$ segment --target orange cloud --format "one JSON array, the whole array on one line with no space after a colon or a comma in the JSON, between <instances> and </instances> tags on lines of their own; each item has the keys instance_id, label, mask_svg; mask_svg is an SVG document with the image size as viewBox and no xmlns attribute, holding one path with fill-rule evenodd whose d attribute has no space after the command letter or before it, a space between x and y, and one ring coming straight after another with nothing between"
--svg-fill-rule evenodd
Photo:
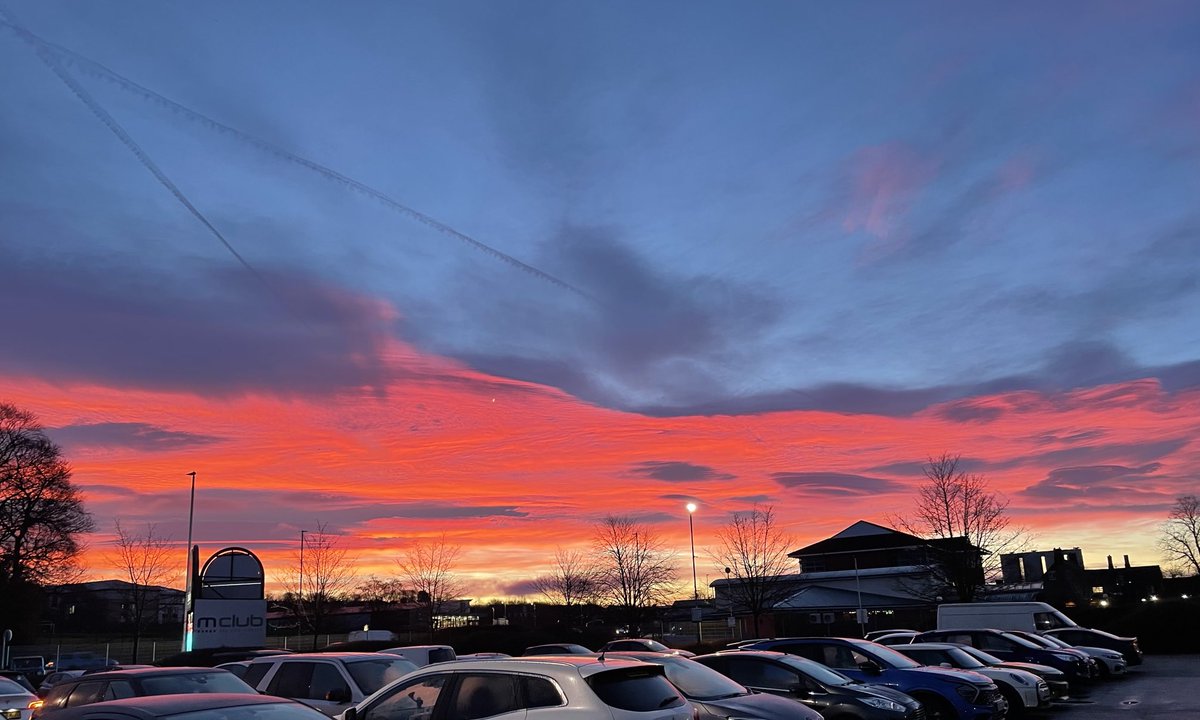
<instances>
[{"instance_id":1,"label":"orange cloud","mask_svg":"<svg viewBox=\"0 0 1200 720\"><path fill-rule=\"evenodd\" d=\"M993 488L1010 497L1013 516L1037 533L1037 546L1082 546L1093 564L1109 554L1156 562L1154 527L1176 495L1191 490L1200 464L1200 391L1166 393L1153 379L1051 395L1017 392L946 403L906 418L799 411L740 416L653 418L592 406L551 388L481 374L442 358L421 356L408 346L389 346L385 361L403 370L387 388L308 397L248 394L220 398L79 384L56 385L18 376L0 380L0 398L32 410L62 443L99 528L85 559L93 576L116 575L105 555L115 517L127 525L154 523L182 546L187 533L188 471L197 471L195 538L204 556L228 544L245 545L262 556L273 579L291 571L300 531L321 523L342 534L361 574L395 575L395 559L407 541L444 534L464 547L461 568L477 597L506 595L506 587L545 571L556 546L585 547L594 521L610 513L643 515L680 554L681 574L686 574L687 527L685 497L701 504L695 518L700 580L720 576L705 552L729 513L749 508L755 500L773 505L799 546L820 539L861 518L879 522L909 506L925 458L943 451L961 453L966 466L987 476Z\"/></svg>"}]
</instances>

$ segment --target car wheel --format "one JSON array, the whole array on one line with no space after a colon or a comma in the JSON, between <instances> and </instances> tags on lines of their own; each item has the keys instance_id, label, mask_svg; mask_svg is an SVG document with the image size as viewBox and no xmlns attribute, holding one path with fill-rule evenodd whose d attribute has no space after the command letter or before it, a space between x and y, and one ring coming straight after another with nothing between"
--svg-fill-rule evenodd
<instances>
[{"instance_id":1,"label":"car wheel","mask_svg":"<svg viewBox=\"0 0 1200 720\"><path fill-rule=\"evenodd\" d=\"M1009 711L1008 716L1013 717L1025 714L1027 709L1018 693L1014 689L1009 686L1003 685L998 685L1001 694L1008 704Z\"/></svg>"},{"instance_id":2,"label":"car wheel","mask_svg":"<svg viewBox=\"0 0 1200 720\"><path fill-rule=\"evenodd\" d=\"M1099 671L1099 677L1103 680L1109 680L1111 677L1111 672L1106 662L1102 661L1097 661L1097 667Z\"/></svg>"},{"instance_id":3,"label":"car wheel","mask_svg":"<svg viewBox=\"0 0 1200 720\"><path fill-rule=\"evenodd\" d=\"M944 698L934 695L922 695L914 696L924 705L926 712L926 720L957 720L958 716L955 710Z\"/></svg>"}]
</instances>

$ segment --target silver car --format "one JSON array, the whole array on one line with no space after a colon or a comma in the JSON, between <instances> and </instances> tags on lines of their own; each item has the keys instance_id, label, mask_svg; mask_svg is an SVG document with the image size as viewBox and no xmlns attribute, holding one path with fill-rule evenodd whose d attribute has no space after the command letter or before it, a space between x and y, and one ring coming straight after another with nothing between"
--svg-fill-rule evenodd
<instances>
[{"instance_id":1,"label":"silver car","mask_svg":"<svg viewBox=\"0 0 1200 720\"><path fill-rule=\"evenodd\" d=\"M661 666L626 660L607 660L583 656L552 656L488 660L467 660L427 666L396 681L343 713L340 720L428 720L435 716L463 720L494 717L530 720L569 717L573 720L692 720L693 708L666 678Z\"/></svg>"},{"instance_id":2,"label":"silver car","mask_svg":"<svg viewBox=\"0 0 1200 720\"><path fill-rule=\"evenodd\" d=\"M337 715L393 681L416 669L413 663L396 655L377 653L313 653L277 655L256 658L250 661L241 679L262 693L296 700L317 709L327 716Z\"/></svg>"}]
</instances>

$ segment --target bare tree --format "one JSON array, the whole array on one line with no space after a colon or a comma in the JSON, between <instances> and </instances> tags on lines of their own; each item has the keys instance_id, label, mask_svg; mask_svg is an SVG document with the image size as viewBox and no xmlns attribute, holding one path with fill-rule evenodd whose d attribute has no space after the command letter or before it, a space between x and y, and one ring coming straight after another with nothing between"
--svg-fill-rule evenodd
<instances>
[{"instance_id":1,"label":"bare tree","mask_svg":"<svg viewBox=\"0 0 1200 720\"><path fill-rule=\"evenodd\" d=\"M72 581L79 575L77 560L84 548L80 537L94 529L92 518L84 508L80 491L70 481L71 471L60 450L46 435L34 415L9 404L0 403L0 616L22 636L37 621L37 587Z\"/></svg>"},{"instance_id":2,"label":"bare tree","mask_svg":"<svg viewBox=\"0 0 1200 720\"><path fill-rule=\"evenodd\" d=\"M623 612L632 632L636 631L646 610L666 600L670 594L675 580L674 557L660 537L644 525L627 516L608 516L598 523L595 530L594 542L599 558L599 586L602 594Z\"/></svg>"},{"instance_id":3,"label":"bare tree","mask_svg":"<svg viewBox=\"0 0 1200 720\"><path fill-rule=\"evenodd\" d=\"M599 572L590 555L581 551L558 548L555 554L555 563L550 573L534 579L533 586L551 602L560 603L566 607L569 616L571 607L594 602L600 590Z\"/></svg>"},{"instance_id":4,"label":"bare tree","mask_svg":"<svg viewBox=\"0 0 1200 720\"><path fill-rule=\"evenodd\" d=\"M359 585L354 594L358 600L366 603L374 609L382 609L390 605L412 599L413 593L407 590L401 580L394 578L381 578L371 575Z\"/></svg>"},{"instance_id":5,"label":"bare tree","mask_svg":"<svg viewBox=\"0 0 1200 720\"><path fill-rule=\"evenodd\" d=\"M444 534L435 540L418 540L409 545L397 560L402 578L417 595L418 601L426 606L428 613L428 625L431 636L438 627L438 613L446 602L462 597L466 589L454 573L454 567L461 553L461 546L449 544Z\"/></svg>"},{"instance_id":6,"label":"bare tree","mask_svg":"<svg viewBox=\"0 0 1200 720\"><path fill-rule=\"evenodd\" d=\"M1163 526L1159 546L1168 562L1176 570L1195 575L1200 575L1200 497L1193 495L1186 495L1177 498L1176 502L1169 515L1169 519Z\"/></svg>"},{"instance_id":7,"label":"bare tree","mask_svg":"<svg viewBox=\"0 0 1200 720\"><path fill-rule=\"evenodd\" d=\"M711 553L712 559L731 576L726 588L732 607L744 609L752 618L754 637L760 637L760 617L797 590L793 577L799 572L795 561L787 556L794 542L779 526L772 507L761 508L756 506L748 512L734 514L727 525L717 532L718 548Z\"/></svg>"},{"instance_id":8,"label":"bare tree","mask_svg":"<svg viewBox=\"0 0 1200 720\"><path fill-rule=\"evenodd\" d=\"M915 510L911 516L894 516L889 519L899 528L918 536L958 541L943 543L936 562L929 563L932 580L931 592L941 595L950 591L960 602L971 602L985 582L1000 574L1000 554L1017 549L1025 543L1027 534L1023 528L1013 526L1007 513L1008 501L988 488L987 480L981 475L967 473L959 469L960 456L944 453L938 457L930 457L924 468L925 482L919 489Z\"/></svg>"},{"instance_id":9,"label":"bare tree","mask_svg":"<svg viewBox=\"0 0 1200 720\"><path fill-rule=\"evenodd\" d=\"M114 523L117 535L115 551L108 557L114 568L121 572L131 585L126 595L126 606L133 631L132 663L138 662L140 640L149 622L154 618L162 586L175 575L171 555L173 551L170 538L159 534L156 525L148 523L145 534L136 534L123 527L119 519Z\"/></svg>"},{"instance_id":10,"label":"bare tree","mask_svg":"<svg viewBox=\"0 0 1200 720\"><path fill-rule=\"evenodd\" d=\"M314 649L320 633L324 631L331 611L336 601L341 599L353 585L355 579L354 568L357 559L349 556L347 549L341 544L341 536L330 531L327 524L317 522L315 530L302 532L300 549L292 555L292 564L279 579L286 592L291 596L298 624L297 633L302 632L303 625L309 625L312 635Z\"/></svg>"}]
</instances>

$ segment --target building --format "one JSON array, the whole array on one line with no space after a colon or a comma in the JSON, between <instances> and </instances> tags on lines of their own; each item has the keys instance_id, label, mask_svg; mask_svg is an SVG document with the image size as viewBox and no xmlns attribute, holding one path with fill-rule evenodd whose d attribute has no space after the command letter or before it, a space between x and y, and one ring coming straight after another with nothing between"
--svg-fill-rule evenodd
<instances>
[{"instance_id":1,"label":"building","mask_svg":"<svg viewBox=\"0 0 1200 720\"><path fill-rule=\"evenodd\" d=\"M1006 554L1002 556L1003 583L988 593L987 599L995 601L1019 601L1034 600L1047 602L1063 609L1084 606L1104 607L1140 602L1162 594L1164 581L1160 565L1132 566L1128 555L1124 556L1123 568L1116 566L1111 555L1107 559L1107 569L1085 569L1082 551L1078 548L1055 550Z\"/></svg>"},{"instance_id":2,"label":"building","mask_svg":"<svg viewBox=\"0 0 1200 720\"><path fill-rule=\"evenodd\" d=\"M104 630L119 630L134 623L134 590L146 590L143 621L147 628L174 626L182 627L185 591L159 586L142 587L122 580L103 580L56 586L46 589L47 607L46 617L58 634Z\"/></svg>"}]
</instances>

